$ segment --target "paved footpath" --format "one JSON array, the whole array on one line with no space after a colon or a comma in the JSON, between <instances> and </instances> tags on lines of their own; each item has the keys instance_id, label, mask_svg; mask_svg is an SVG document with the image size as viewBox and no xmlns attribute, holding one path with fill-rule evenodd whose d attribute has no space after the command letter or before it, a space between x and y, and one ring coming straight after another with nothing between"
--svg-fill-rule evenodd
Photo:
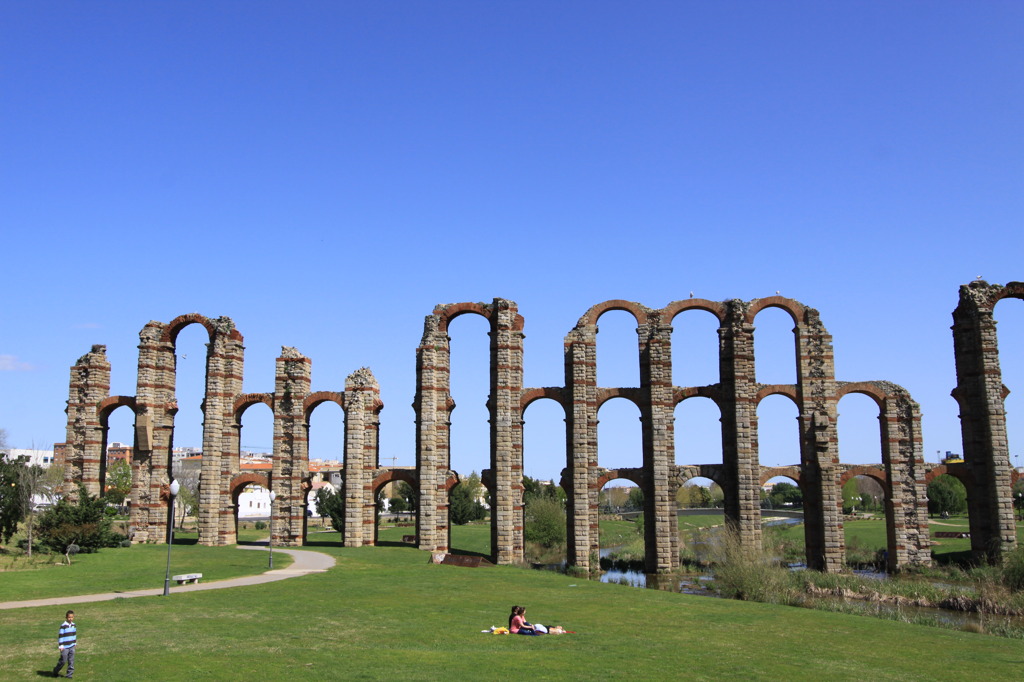
<instances>
[{"instance_id":1,"label":"paved footpath","mask_svg":"<svg viewBox=\"0 0 1024 682\"><path fill-rule=\"evenodd\" d=\"M334 566L336 562L334 557L319 552L281 548L274 548L274 554L285 553L293 556L293 563L286 568L267 571L261 574L205 583L179 585L173 585L169 588L171 593L221 589L261 584L314 573L322 573ZM60 606L68 604L84 603L145 596L163 595L163 587L158 588L30 600L20 601L0 602L0 609L8 609L45 606ZM248 547L238 549L265 551L263 547Z\"/></svg>"}]
</instances>

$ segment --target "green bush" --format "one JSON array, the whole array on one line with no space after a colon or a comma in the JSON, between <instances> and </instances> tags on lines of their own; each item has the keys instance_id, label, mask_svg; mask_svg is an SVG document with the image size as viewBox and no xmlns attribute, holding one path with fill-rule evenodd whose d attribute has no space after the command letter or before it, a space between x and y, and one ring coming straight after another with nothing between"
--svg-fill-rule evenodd
<instances>
[{"instance_id":1,"label":"green bush","mask_svg":"<svg viewBox=\"0 0 1024 682\"><path fill-rule=\"evenodd\" d=\"M1003 568L1003 582L1006 587L1013 591L1019 591L1024 590L1024 546L1018 546L1016 550L1007 556Z\"/></svg>"},{"instance_id":2,"label":"green bush","mask_svg":"<svg viewBox=\"0 0 1024 682\"><path fill-rule=\"evenodd\" d=\"M94 552L103 547L115 546L121 538L116 538L111 529L113 518L106 513L106 499L90 496L83 485L79 484L77 504L70 502L65 498L41 514L36 523L36 536L40 545L52 551L64 554L70 545L77 545L83 553Z\"/></svg>"},{"instance_id":3,"label":"green bush","mask_svg":"<svg viewBox=\"0 0 1024 682\"><path fill-rule=\"evenodd\" d=\"M561 503L554 499L542 497L535 497L529 501L525 509L524 540L535 543L547 548L563 545L566 541L566 515Z\"/></svg>"},{"instance_id":4,"label":"green bush","mask_svg":"<svg viewBox=\"0 0 1024 682\"><path fill-rule=\"evenodd\" d=\"M256 521L253 527L257 530L264 530L267 528L267 524L265 522L261 521Z\"/></svg>"}]
</instances>

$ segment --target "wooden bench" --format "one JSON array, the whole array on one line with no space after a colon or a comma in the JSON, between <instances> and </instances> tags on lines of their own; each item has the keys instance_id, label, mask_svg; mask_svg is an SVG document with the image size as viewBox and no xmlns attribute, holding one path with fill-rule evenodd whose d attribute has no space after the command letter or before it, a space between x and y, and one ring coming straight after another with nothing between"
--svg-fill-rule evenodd
<instances>
[{"instance_id":1,"label":"wooden bench","mask_svg":"<svg viewBox=\"0 0 1024 682\"><path fill-rule=\"evenodd\" d=\"M203 576L203 573L186 573L188 574L183 574L172 576L172 580L176 581L180 585L191 583L193 584L198 583Z\"/></svg>"}]
</instances>

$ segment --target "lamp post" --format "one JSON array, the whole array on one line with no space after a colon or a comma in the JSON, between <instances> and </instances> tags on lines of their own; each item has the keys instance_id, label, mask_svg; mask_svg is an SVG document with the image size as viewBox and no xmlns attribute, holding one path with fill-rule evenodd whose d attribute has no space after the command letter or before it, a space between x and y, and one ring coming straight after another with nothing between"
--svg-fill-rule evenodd
<instances>
[{"instance_id":1,"label":"lamp post","mask_svg":"<svg viewBox=\"0 0 1024 682\"><path fill-rule=\"evenodd\" d=\"M273 503L276 497L276 493L274 491L270 491L269 495L270 503L270 522L269 526L270 532L270 536L268 541L269 553L269 561L268 568L273 570L273 552L272 548L274 524Z\"/></svg>"},{"instance_id":2,"label":"lamp post","mask_svg":"<svg viewBox=\"0 0 1024 682\"><path fill-rule=\"evenodd\" d=\"M173 544L174 532L175 504L176 497L180 489L180 484L173 479L169 487L169 492L171 500L170 527L167 558L163 596L169 596L170 566L171 549Z\"/></svg>"}]
</instances>

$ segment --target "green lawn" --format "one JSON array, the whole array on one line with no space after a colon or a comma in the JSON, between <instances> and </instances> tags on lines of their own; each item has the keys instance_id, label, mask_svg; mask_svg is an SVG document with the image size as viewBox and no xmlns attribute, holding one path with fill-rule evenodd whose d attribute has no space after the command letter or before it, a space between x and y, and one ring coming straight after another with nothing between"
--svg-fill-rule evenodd
<instances>
[{"instance_id":1,"label":"green lawn","mask_svg":"<svg viewBox=\"0 0 1024 682\"><path fill-rule=\"evenodd\" d=\"M340 562L328 572L258 586L76 605L81 647L76 661L79 674L89 679L116 680L387 679L422 680L523 675L536 679L729 679L858 680L867 675L880 680L953 679L981 675L994 680L1018 678L1023 657L1019 641L847 615L630 588L577 579L555 573L500 567L472 569L429 564L426 553L405 547L323 548ZM0 610L0 680L35 680L57 660L54 640L64 607ZM579 634L533 638L479 634L481 629L504 624L511 604L527 605L532 620L565 626ZM210 548L213 553L248 554L233 548ZM894 641L902 653L894 656Z\"/></svg>"},{"instance_id":2,"label":"green lawn","mask_svg":"<svg viewBox=\"0 0 1024 682\"><path fill-rule=\"evenodd\" d=\"M167 561L167 545L138 544L128 548L108 548L96 553L75 555L71 566L55 564L62 556L44 555L48 560L37 562L32 570L9 570L0 572L0 602L84 594L91 594L163 587ZM171 573L203 572L203 583L261 573L268 569L268 554L262 551L249 551L201 546L188 539L177 540L171 552ZM274 563L276 569L287 567L293 561L289 555L275 552Z\"/></svg>"}]
</instances>

